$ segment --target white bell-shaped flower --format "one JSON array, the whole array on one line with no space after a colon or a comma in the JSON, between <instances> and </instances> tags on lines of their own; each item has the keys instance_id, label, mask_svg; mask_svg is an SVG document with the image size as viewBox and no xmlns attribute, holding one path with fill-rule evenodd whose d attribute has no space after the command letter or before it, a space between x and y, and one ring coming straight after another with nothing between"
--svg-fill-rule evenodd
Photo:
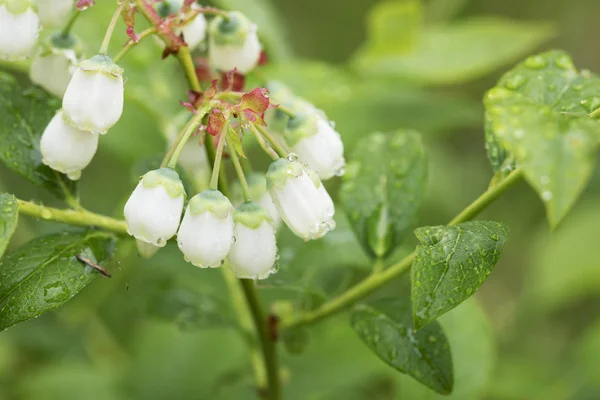
<instances>
[{"instance_id":1,"label":"white bell-shaped flower","mask_svg":"<svg viewBox=\"0 0 600 400\"><path fill-rule=\"evenodd\" d=\"M258 63L262 49L258 38L256 25L251 22L245 15L239 12L228 12L229 17L226 19L219 15L211 21L209 27L209 61L212 67L218 70L226 72L236 69L241 73L245 74L255 68Z\"/></svg>"},{"instance_id":2,"label":"white bell-shaped flower","mask_svg":"<svg viewBox=\"0 0 600 400\"><path fill-rule=\"evenodd\" d=\"M123 70L106 55L97 55L89 59L81 62L74 73L63 97L63 109L67 120L80 129L91 132L104 134L120 119L123 109L124 91Z\"/></svg>"},{"instance_id":3,"label":"white bell-shaped flower","mask_svg":"<svg viewBox=\"0 0 600 400\"><path fill-rule=\"evenodd\" d=\"M126 203L124 209L124 214L128 227L129 234L140 240L163 248L166 243L177 231L183 210L185 191L177 172L169 168L161 168L149 172L144 175Z\"/></svg>"},{"instance_id":4,"label":"white bell-shaped flower","mask_svg":"<svg viewBox=\"0 0 600 400\"><path fill-rule=\"evenodd\" d=\"M60 26L66 19L68 15L74 8L74 0L35 0L37 6L39 18L44 28Z\"/></svg>"},{"instance_id":5,"label":"white bell-shaped flower","mask_svg":"<svg viewBox=\"0 0 600 400\"><path fill-rule=\"evenodd\" d=\"M285 159L278 159L271 164L267 173L267 183L269 191L282 219L294 233L305 240L317 239L323 236L335 227L335 223L332 218L331 212L322 195L302 164L298 162Z\"/></svg>"},{"instance_id":6,"label":"white bell-shaped flower","mask_svg":"<svg viewBox=\"0 0 600 400\"><path fill-rule=\"evenodd\" d=\"M73 36L64 37L60 34L52 36L50 42L39 47L32 60L30 71L30 79L36 84L40 86L50 93L58 97L62 98L74 72L78 61L75 48L76 40Z\"/></svg>"},{"instance_id":7,"label":"white bell-shaped flower","mask_svg":"<svg viewBox=\"0 0 600 400\"><path fill-rule=\"evenodd\" d=\"M177 235L177 240L179 247L186 259L194 265L203 268L213 268L221 266L232 245L233 239L233 206L227 197L217 190L205 190L195 196L190 200Z\"/></svg>"},{"instance_id":8,"label":"white bell-shaped flower","mask_svg":"<svg viewBox=\"0 0 600 400\"><path fill-rule=\"evenodd\" d=\"M207 22L203 13L198 13L192 20L181 26L175 29L176 33L183 34L184 39L191 51L192 50L198 47L202 41L206 38L207 28ZM191 7L192 10L201 8L195 3Z\"/></svg>"},{"instance_id":9,"label":"white bell-shaped flower","mask_svg":"<svg viewBox=\"0 0 600 400\"><path fill-rule=\"evenodd\" d=\"M34 47L37 42L39 33L39 19L36 13L33 9L30 0L11 0L9 1L0 1L0 59L15 60L21 60L30 57Z\"/></svg>"},{"instance_id":10,"label":"white bell-shaped flower","mask_svg":"<svg viewBox=\"0 0 600 400\"><path fill-rule=\"evenodd\" d=\"M265 175L258 173L251 173L246 177L250 192L250 196L252 199L256 199L256 203L265 209L272 221L274 227L278 228L281 222L281 218L270 194L267 189L267 183Z\"/></svg>"},{"instance_id":11,"label":"white bell-shaped flower","mask_svg":"<svg viewBox=\"0 0 600 400\"><path fill-rule=\"evenodd\" d=\"M256 203L251 202L241 205L236 211L234 217L234 233L235 239L228 256L229 265L237 277L243 279L265 279L272 273L276 271L277 251L275 229L267 211Z\"/></svg>"},{"instance_id":12,"label":"white bell-shaped flower","mask_svg":"<svg viewBox=\"0 0 600 400\"><path fill-rule=\"evenodd\" d=\"M312 180L314 184L317 188L319 196L320 196L321 202L324 207L325 213L325 217L329 219L333 219L335 212L335 206L333 201L331 197L326 189L324 185L321 181L317 173L311 170L306 170Z\"/></svg>"},{"instance_id":13,"label":"white bell-shaped flower","mask_svg":"<svg viewBox=\"0 0 600 400\"><path fill-rule=\"evenodd\" d=\"M43 163L55 170L65 174L72 180L76 180L80 178L81 172L92 160L96 152L98 144L98 135L82 131L75 127L68 124L63 118L63 111L57 112L45 129L40 140L40 148Z\"/></svg>"},{"instance_id":14,"label":"white bell-shaped flower","mask_svg":"<svg viewBox=\"0 0 600 400\"><path fill-rule=\"evenodd\" d=\"M329 122L320 115L315 113L299 113L288 121L287 125L284 132L285 139L291 151L297 155L300 161L304 163L318 174L321 179L328 179L335 175L342 175L345 169L344 148L340 136L329 123Z\"/></svg>"},{"instance_id":15,"label":"white bell-shaped flower","mask_svg":"<svg viewBox=\"0 0 600 400\"><path fill-rule=\"evenodd\" d=\"M160 248L160 247L150 243L137 239L136 240L136 245L138 252L140 256L146 259L150 259Z\"/></svg>"}]
</instances>

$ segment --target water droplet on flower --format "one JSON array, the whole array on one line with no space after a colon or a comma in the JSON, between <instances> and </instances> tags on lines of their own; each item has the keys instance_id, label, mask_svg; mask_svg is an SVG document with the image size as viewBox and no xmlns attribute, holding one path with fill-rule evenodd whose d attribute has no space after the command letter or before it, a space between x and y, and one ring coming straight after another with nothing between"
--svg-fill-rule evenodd
<instances>
[{"instance_id":1,"label":"water droplet on flower","mask_svg":"<svg viewBox=\"0 0 600 400\"><path fill-rule=\"evenodd\" d=\"M295 162L298 161L298 157L297 154L293 153L289 153L287 156L287 160L291 162Z\"/></svg>"},{"instance_id":2,"label":"water droplet on flower","mask_svg":"<svg viewBox=\"0 0 600 400\"><path fill-rule=\"evenodd\" d=\"M346 172L346 168L344 164L343 166L342 166L334 171L334 175L339 177L343 176Z\"/></svg>"},{"instance_id":3,"label":"water droplet on flower","mask_svg":"<svg viewBox=\"0 0 600 400\"><path fill-rule=\"evenodd\" d=\"M234 235L232 238L232 244L235 244L237 241L237 239Z\"/></svg>"}]
</instances>

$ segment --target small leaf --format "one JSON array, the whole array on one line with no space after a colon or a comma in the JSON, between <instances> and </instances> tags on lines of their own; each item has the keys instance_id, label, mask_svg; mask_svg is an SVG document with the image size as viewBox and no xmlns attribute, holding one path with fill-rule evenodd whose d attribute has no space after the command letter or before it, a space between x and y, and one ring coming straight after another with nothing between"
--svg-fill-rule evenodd
<instances>
[{"instance_id":1,"label":"small leaf","mask_svg":"<svg viewBox=\"0 0 600 400\"><path fill-rule=\"evenodd\" d=\"M422 244L418 246L416 258L412 267L411 284L411 292L415 329L421 329L436 318L454 308L472 295L488 277L499 258L508 236L508 228L503 224L490 221L474 221L452 226L419 227L414 233Z\"/></svg>"},{"instance_id":2,"label":"small leaf","mask_svg":"<svg viewBox=\"0 0 600 400\"><path fill-rule=\"evenodd\" d=\"M239 103L234 108L241 118L247 122L262 125L267 125L264 121L264 114L267 109L277 107L270 103L269 94L268 90L264 88L256 88L251 91L243 95Z\"/></svg>"},{"instance_id":3,"label":"small leaf","mask_svg":"<svg viewBox=\"0 0 600 400\"><path fill-rule=\"evenodd\" d=\"M4 193L0 193L0 259L1 259L12 236L17 226L18 218L18 206L17 199L12 195Z\"/></svg>"},{"instance_id":4,"label":"small leaf","mask_svg":"<svg viewBox=\"0 0 600 400\"><path fill-rule=\"evenodd\" d=\"M495 170L514 163L522 167L526 179L545 203L548 220L553 229L569 211L587 184L595 163L595 154L600 138L600 122L588 116L600 108L600 79L588 72L577 72L569 56L562 51L552 51L530 57L503 76L496 87L488 92L485 99L486 113L486 135L490 157Z\"/></svg>"},{"instance_id":5,"label":"small leaf","mask_svg":"<svg viewBox=\"0 0 600 400\"><path fill-rule=\"evenodd\" d=\"M424 29L418 42L410 54L400 55L393 53L372 55L367 52L359 53L354 64L360 71L365 73L403 77L430 84L453 84L468 81L483 75L533 49L553 36L553 30L548 24L532 22L520 22L497 18L479 17L447 25L431 26Z\"/></svg>"},{"instance_id":6,"label":"small leaf","mask_svg":"<svg viewBox=\"0 0 600 400\"><path fill-rule=\"evenodd\" d=\"M449 344L445 335L439 323L435 322L415 333L413 329L410 300L406 298L397 298L393 299L380 299L372 302L367 305L357 305L352 313L351 320L352 326L362 340L376 355L389 365L401 372L409 375L439 393L448 394L452 392L454 382L452 360Z\"/></svg>"},{"instance_id":7,"label":"small leaf","mask_svg":"<svg viewBox=\"0 0 600 400\"><path fill-rule=\"evenodd\" d=\"M2 122L0 126L0 160L10 169L20 174L33 183L44 187L60 198L64 198L64 187L72 193L75 193L75 183L46 166L42 164L39 148L39 142L44 129L60 106L60 101L35 86L20 84L13 76L0 71L0 118Z\"/></svg>"},{"instance_id":8,"label":"small leaf","mask_svg":"<svg viewBox=\"0 0 600 400\"><path fill-rule=\"evenodd\" d=\"M55 234L40 237L33 240L7 254L0 263L0 330L15 324L38 316L63 304L68 301L96 277L100 274L76 259L76 254L81 254L96 263L104 266L111 256L114 242L103 233L91 231L92 232Z\"/></svg>"},{"instance_id":9,"label":"small leaf","mask_svg":"<svg viewBox=\"0 0 600 400\"><path fill-rule=\"evenodd\" d=\"M241 157L246 158L240 136L231 126L228 132L228 137L231 141L233 145L234 149L229 149L230 151L234 151Z\"/></svg>"},{"instance_id":10,"label":"small leaf","mask_svg":"<svg viewBox=\"0 0 600 400\"><path fill-rule=\"evenodd\" d=\"M215 108L209 113L206 131L212 136L218 136L221 132L226 121L225 117L220 109Z\"/></svg>"},{"instance_id":11,"label":"small leaf","mask_svg":"<svg viewBox=\"0 0 600 400\"><path fill-rule=\"evenodd\" d=\"M358 144L351 163L349 163L341 190L341 201L350 221L364 248L374 257L386 257L404 240L425 194L427 175L427 162L419 134L412 131L400 131L390 134L377 133L366 137Z\"/></svg>"}]
</instances>

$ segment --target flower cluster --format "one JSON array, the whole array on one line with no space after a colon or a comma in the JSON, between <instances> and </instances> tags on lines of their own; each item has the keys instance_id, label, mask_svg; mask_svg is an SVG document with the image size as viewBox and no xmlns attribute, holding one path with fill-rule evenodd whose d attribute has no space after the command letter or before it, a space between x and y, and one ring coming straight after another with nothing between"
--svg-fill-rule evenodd
<instances>
[{"instance_id":1,"label":"flower cluster","mask_svg":"<svg viewBox=\"0 0 600 400\"><path fill-rule=\"evenodd\" d=\"M263 59L256 26L242 13L200 7L192 0L165 0L136 3L166 44L163 56L176 52L183 46L206 56L211 84L203 93L192 91L181 121L174 122L172 126L181 126L181 133L169 128L169 149L160 168L145 173L123 208L129 234L137 239L139 252L148 258L174 237L186 260L201 268L217 268L226 263L239 278L264 279L276 270L277 254L276 232L282 221L298 236L305 240L319 239L334 227L334 204L322 181L343 173L344 167L343 147L340 137L322 111L277 82L267 84L273 95L265 87L242 92L245 78ZM113 59L107 55L108 43L118 15L126 22L130 47L142 38L134 32L134 9L132 3L120 3L98 55L81 61L77 39L68 32L77 14L93 2L79 0L75 11L73 1L38 0L38 13L28 0L0 0L0 56L9 59L22 59L33 55L30 72L32 81L62 99L62 105L43 132L40 143L43 163L76 181L95 155L100 136L106 134L121 118L124 102L124 71L117 63L122 53ZM273 160L265 174L247 172L239 158L245 158L242 137L247 134L253 137ZM231 201L218 187L221 166L231 159L239 180L243 201ZM40 25L54 27L65 21L71 11L72 16L65 28L37 44ZM177 163L183 168L198 192L186 202L186 191L176 168ZM190 137L200 134L199 140L189 141ZM204 15L215 14L209 22ZM214 78L221 75L221 86Z\"/></svg>"}]
</instances>

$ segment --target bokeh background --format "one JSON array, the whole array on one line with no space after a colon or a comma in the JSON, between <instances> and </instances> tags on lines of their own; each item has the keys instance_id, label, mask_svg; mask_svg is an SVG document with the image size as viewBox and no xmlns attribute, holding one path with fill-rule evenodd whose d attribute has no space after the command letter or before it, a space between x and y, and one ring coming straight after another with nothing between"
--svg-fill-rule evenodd
<instances>
[{"instance_id":1,"label":"bokeh background","mask_svg":"<svg viewBox=\"0 0 600 400\"><path fill-rule=\"evenodd\" d=\"M276 76L327 112L344 138L349 159L359 139L371 132L411 128L421 131L430 159L430 180L427 200L420 213L419 226L446 222L487 188L492 172L484 151L482 96L506 70L530 53L553 48L568 50L579 67L600 72L600 53L596 51L600 28L600 3L596 0L430 0L390 21L369 12L380 2L368 0L218 0L215 5L243 10L260 25L271 62L251 79L256 83ZM113 279L97 279L68 304L35 320L26 322L0 333L0 399L250 399L255 397L248 355L242 338L234 328L225 286L218 271L201 271L184 262L175 246L169 246L148 262L138 258L129 242L122 245L112 266ZM483 213L484 218L507 222L512 232L502 258L480 292L441 319L452 346L456 383L451 399L464 400L591 400L600 398L600 247L597 242L600 228L600 173L596 173L574 210L554 232L549 232L541 202L527 185L519 184ZM165 149L164 128L179 110L185 85L173 60L160 61L157 46L149 40L125 56L127 102L123 118L100 143L100 151L81 181L82 203L92 210L117 216L140 171L139 162L155 156ZM308 329L309 343L298 356L282 349L286 399L435 399L442 397L398 374L370 353L350 328L345 314ZM304 245L285 232L281 234L281 274L262 284L261 295L270 304L278 297L300 307L311 307L368 273L369 267L340 211L337 230L319 242ZM84 14L75 29L91 53L98 47L115 2L97 0L98 5ZM52 206L60 203L0 165L0 189L26 199L39 199ZM40 234L70 228L22 217L12 248ZM385 287L381 293L406 296L408 286L405 277ZM116 52L126 39L122 28L110 47ZM383 30L389 40L380 47L375 36ZM398 257L416 243L410 238ZM335 194L340 183L334 181L329 188Z\"/></svg>"}]
</instances>

